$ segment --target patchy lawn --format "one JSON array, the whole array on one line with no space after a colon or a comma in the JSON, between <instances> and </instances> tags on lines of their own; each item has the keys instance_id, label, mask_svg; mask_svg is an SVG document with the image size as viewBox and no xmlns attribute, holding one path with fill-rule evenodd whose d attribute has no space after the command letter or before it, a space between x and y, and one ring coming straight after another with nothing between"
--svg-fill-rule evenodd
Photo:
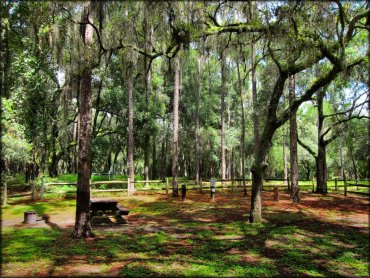
<instances>
[{"instance_id":1,"label":"patchy lawn","mask_svg":"<svg viewBox=\"0 0 370 278\"><path fill-rule=\"evenodd\" d=\"M24 202L10 205L2 211L2 276L73 276L127 276L132 277L155 276L314 276L326 276L369 277L369 239L369 200L365 197L350 195L346 198L340 195L332 194L325 196L303 193L301 205L294 205L285 193L280 193L280 202L274 202L272 192L264 192L264 214L265 222L261 224L251 224L247 223L250 198L243 198L239 192L232 193L226 192L217 194L215 201L211 201L207 193L201 194L189 192L185 202L160 194L147 195L138 194L129 198L119 194L114 195L121 204L131 209L127 225L109 225L94 227L95 238L78 240L69 238L74 225L75 200L56 199L40 202ZM48 214L51 221L47 224L34 227L22 225L23 212L31 209L36 210L39 215Z\"/></svg>"}]
</instances>

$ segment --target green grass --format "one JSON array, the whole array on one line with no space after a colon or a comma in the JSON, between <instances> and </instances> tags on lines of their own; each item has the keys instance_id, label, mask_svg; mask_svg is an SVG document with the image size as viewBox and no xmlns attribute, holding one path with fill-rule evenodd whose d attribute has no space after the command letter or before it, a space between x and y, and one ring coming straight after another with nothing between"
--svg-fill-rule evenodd
<instances>
[{"instance_id":1,"label":"green grass","mask_svg":"<svg viewBox=\"0 0 370 278\"><path fill-rule=\"evenodd\" d=\"M25 211L33 210L37 212L37 214L41 216L45 214L49 214L72 213L75 211L75 206L76 200L54 200L50 202L33 202L25 204L8 205L7 207L2 209L2 220L17 219L23 219L23 215Z\"/></svg>"},{"instance_id":2,"label":"green grass","mask_svg":"<svg viewBox=\"0 0 370 278\"><path fill-rule=\"evenodd\" d=\"M2 228L2 247L3 267L8 275L15 276L23 269L53 270L63 274L64 269L82 262L99 268L99 274L110 275L114 264L118 264L118 275L133 277L156 276L216 277L233 276L259 277L284 276L356 276L361 277L368 276L369 245L367 233L360 229L312 218L304 213L284 212L270 207L265 210L266 222L261 224L247 224L245 215L232 221L218 221L204 222L193 217L226 217L230 207L234 207L231 213L240 211L240 205L245 203L243 198L231 199L223 203L195 202L182 203L175 200L151 196L124 198L120 202L131 208L132 214L137 214L143 221L141 225L134 224L122 230L95 230L97 237L92 241L70 239L72 228ZM22 219L24 210L36 210L38 214L67 215L74 218L75 200L53 200L49 202L40 202L13 205L3 209L3 220ZM38 271L27 274L38 275Z\"/></svg>"}]
</instances>

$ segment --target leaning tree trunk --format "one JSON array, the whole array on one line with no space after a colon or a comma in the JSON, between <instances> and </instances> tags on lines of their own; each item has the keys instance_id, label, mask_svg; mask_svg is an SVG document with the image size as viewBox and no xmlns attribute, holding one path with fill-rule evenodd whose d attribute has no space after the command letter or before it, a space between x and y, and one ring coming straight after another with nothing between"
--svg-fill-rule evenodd
<instances>
[{"instance_id":1,"label":"leaning tree trunk","mask_svg":"<svg viewBox=\"0 0 370 278\"><path fill-rule=\"evenodd\" d=\"M178 158L179 154L178 147L179 143L178 140L179 136L178 132L179 126L179 101L180 79L180 59L177 55L174 59L174 69L175 77L174 75L173 109L173 161L172 165L173 185L173 191L172 196L177 198L178 194Z\"/></svg>"},{"instance_id":2,"label":"leaning tree trunk","mask_svg":"<svg viewBox=\"0 0 370 278\"><path fill-rule=\"evenodd\" d=\"M290 178L291 184L291 194L290 198L296 203L300 202L299 188L298 183L298 167L297 144L297 130L296 113L293 113L289 121L290 121L290 172L291 180ZM289 105L291 106L295 99L295 76L291 75L289 78Z\"/></svg>"},{"instance_id":3,"label":"leaning tree trunk","mask_svg":"<svg viewBox=\"0 0 370 278\"><path fill-rule=\"evenodd\" d=\"M323 128L324 119L323 108L323 102L325 93L323 90L317 93L318 120L318 142L317 165L317 185L315 193L320 193L324 194L327 193L327 176L326 153L326 143L324 139Z\"/></svg>"},{"instance_id":4,"label":"leaning tree trunk","mask_svg":"<svg viewBox=\"0 0 370 278\"><path fill-rule=\"evenodd\" d=\"M127 153L128 159L127 157L128 169L128 175L130 179L130 184L128 184L128 195L131 192L135 191L134 182L134 158L133 154L134 150L134 146L133 123L133 92L132 69L133 66L130 62L127 67L127 81L128 103L128 140Z\"/></svg>"},{"instance_id":5,"label":"leaning tree trunk","mask_svg":"<svg viewBox=\"0 0 370 278\"><path fill-rule=\"evenodd\" d=\"M221 55L221 179L224 180L225 179L226 167L225 146L225 96L226 92L225 84L226 80L225 75L225 70L226 58L225 51L223 51ZM223 180L222 184L224 184Z\"/></svg>"},{"instance_id":6,"label":"leaning tree trunk","mask_svg":"<svg viewBox=\"0 0 370 278\"><path fill-rule=\"evenodd\" d=\"M93 41L93 28L90 24L86 24L84 29L83 40L85 45L83 58L84 57L85 61L81 61L84 63L85 67L82 73L80 99L79 103L80 119L78 150L78 171L77 190L76 213L75 227L72 236L76 238L87 237L92 237L93 235L90 222L90 182L91 166L90 162L91 156L91 135L92 113L92 94L91 84L92 78L91 55L92 57L91 49ZM93 22L91 10L93 4L92 1L84 12L83 22Z\"/></svg>"}]
</instances>

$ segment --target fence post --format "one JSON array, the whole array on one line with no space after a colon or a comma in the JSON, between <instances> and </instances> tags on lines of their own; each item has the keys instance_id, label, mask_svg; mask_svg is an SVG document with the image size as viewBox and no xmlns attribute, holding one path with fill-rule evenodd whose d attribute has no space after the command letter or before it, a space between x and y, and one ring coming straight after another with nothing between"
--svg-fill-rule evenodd
<instances>
[{"instance_id":1,"label":"fence post","mask_svg":"<svg viewBox=\"0 0 370 278\"><path fill-rule=\"evenodd\" d=\"M358 191L358 180L356 178L356 191Z\"/></svg>"},{"instance_id":2,"label":"fence post","mask_svg":"<svg viewBox=\"0 0 370 278\"><path fill-rule=\"evenodd\" d=\"M43 200L44 194L44 177L43 175L41 182L40 196L41 200Z\"/></svg>"},{"instance_id":3,"label":"fence post","mask_svg":"<svg viewBox=\"0 0 370 278\"><path fill-rule=\"evenodd\" d=\"M210 195L213 201L215 197L215 195L216 188L215 187L216 181L214 177L212 177L210 181Z\"/></svg>"},{"instance_id":4,"label":"fence post","mask_svg":"<svg viewBox=\"0 0 370 278\"><path fill-rule=\"evenodd\" d=\"M234 180L230 181L232 182L231 187L231 191L234 192Z\"/></svg>"},{"instance_id":5,"label":"fence post","mask_svg":"<svg viewBox=\"0 0 370 278\"><path fill-rule=\"evenodd\" d=\"M335 178L335 190L337 193L338 189L337 182L337 178Z\"/></svg>"},{"instance_id":6,"label":"fence post","mask_svg":"<svg viewBox=\"0 0 370 278\"><path fill-rule=\"evenodd\" d=\"M130 177L128 177L127 180L127 195L130 196Z\"/></svg>"},{"instance_id":7,"label":"fence post","mask_svg":"<svg viewBox=\"0 0 370 278\"><path fill-rule=\"evenodd\" d=\"M186 184L182 184L182 201L184 201L186 197Z\"/></svg>"},{"instance_id":8,"label":"fence post","mask_svg":"<svg viewBox=\"0 0 370 278\"><path fill-rule=\"evenodd\" d=\"M344 177L344 196L347 196L347 182L345 174Z\"/></svg>"},{"instance_id":9,"label":"fence post","mask_svg":"<svg viewBox=\"0 0 370 278\"><path fill-rule=\"evenodd\" d=\"M202 178L200 178L199 187L200 185L199 189L199 193L202 194Z\"/></svg>"},{"instance_id":10,"label":"fence post","mask_svg":"<svg viewBox=\"0 0 370 278\"><path fill-rule=\"evenodd\" d=\"M166 177L166 194L168 197L169 183L169 179L170 178Z\"/></svg>"},{"instance_id":11,"label":"fence post","mask_svg":"<svg viewBox=\"0 0 370 278\"><path fill-rule=\"evenodd\" d=\"M274 201L279 201L279 195L278 186L274 186Z\"/></svg>"},{"instance_id":12,"label":"fence post","mask_svg":"<svg viewBox=\"0 0 370 278\"><path fill-rule=\"evenodd\" d=\"M3 186L3 200L2 205L4 208L7 204L7 181L4 181Z\"/></svg>"}]
</instances>

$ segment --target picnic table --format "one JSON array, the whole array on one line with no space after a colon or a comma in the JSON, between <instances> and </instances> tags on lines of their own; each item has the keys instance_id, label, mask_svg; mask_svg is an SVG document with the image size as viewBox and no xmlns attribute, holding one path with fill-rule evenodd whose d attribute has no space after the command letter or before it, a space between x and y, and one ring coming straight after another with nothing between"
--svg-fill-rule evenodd
<instances>
[{"instance_id":1,"label":"picnic table","mask_svg":"<svg viewBox=\"0 0 370 278\"><path fill-rule=\"evenodd\" d=\"M115 216L117 220L123 220L121 216L124 215L128 215L130 210L118 204L118 201L113 199L90 199L90 207L91 217L100 216L107 216L111 215Z\"/></svg>"}]
</instances>

